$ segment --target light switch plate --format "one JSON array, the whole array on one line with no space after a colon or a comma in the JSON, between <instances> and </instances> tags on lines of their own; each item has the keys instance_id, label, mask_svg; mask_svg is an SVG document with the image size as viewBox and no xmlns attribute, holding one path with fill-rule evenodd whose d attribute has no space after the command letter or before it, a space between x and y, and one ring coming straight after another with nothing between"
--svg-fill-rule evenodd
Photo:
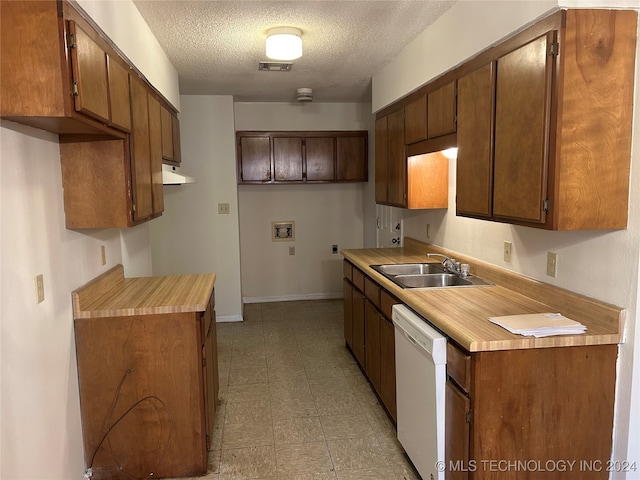
<instances>
[{"instance_id":1,"label":"light switch plate","mask_svg":"<svg viewBox=\"0 0 640 480\"><path fill-rule=\"evenodd\" d=\"M218 213L221 214L229 214L230 212L230 208L229 203L218 203Z\"/></svg>"},{"instance_id":2,"label":"light switch plate","mask_svg":"<svg viewBox=\"0 0 640 480\"><path fill-rule=\"evenodd\" d=\"M508 241L504 241L503 254L503 258L505 262L511 262L512 250L512 243Z\"/></svg>"},{"instance_id":3,"label":"light switch plate","mask_svg":"<svg viewBox=\"0 0 640 480\"><path fill-rule=\"evenodd\" d=\"M35 277L36 295L36 303L38 304L44 301L45 298L44 293L43 274L40 274Z\"/></svg>"}]
</instances>

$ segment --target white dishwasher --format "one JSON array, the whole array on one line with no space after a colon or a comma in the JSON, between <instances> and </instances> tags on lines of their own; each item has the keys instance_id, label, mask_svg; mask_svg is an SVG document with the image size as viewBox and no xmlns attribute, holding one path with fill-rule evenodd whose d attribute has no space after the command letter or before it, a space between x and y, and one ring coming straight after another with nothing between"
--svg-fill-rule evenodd
<instances>
[{"instance_id":1,"label":"white dishwasher","mask_svg":"<svg viewBox=\"0 0 640 480\"><path fill-rule=\"evenodd\" d=\"M437 462L444 462L446 357L447 338L404 305L393 305L392 318L395 328L396 381L397 393L397 437L423 480L444 480L443 464Z\"/></svg>"}]
</instances>

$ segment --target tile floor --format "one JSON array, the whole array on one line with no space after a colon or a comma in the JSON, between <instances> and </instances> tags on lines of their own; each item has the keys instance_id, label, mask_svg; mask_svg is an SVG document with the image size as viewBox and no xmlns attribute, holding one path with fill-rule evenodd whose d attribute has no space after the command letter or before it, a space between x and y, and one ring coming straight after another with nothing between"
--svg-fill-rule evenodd
<instances>
[{"instance_id":1,"label":"tile floor","mask_svg":"<svg viewBox=\"0 0 640 480\"><path fill-rule=\"evenodd\" d=\"M237 480L241 479L282 480L419 480L396 438L394 427L344 343L342 300L324 300L257 304L245 305L245 322L217 324L221 402L217 413L213 451L209 454L209 472L199 480Z\"/></svg>"}]
</instances>

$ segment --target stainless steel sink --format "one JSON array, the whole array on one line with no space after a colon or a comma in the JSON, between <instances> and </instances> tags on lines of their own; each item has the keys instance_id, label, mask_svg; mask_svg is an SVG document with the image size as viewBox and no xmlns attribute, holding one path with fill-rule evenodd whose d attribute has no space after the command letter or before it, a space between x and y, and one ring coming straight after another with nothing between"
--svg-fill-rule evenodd
<instances>
[{"instance_id":1,"label":"stainless steel sink","mask_svg":"<svg viewBox=\"0 0 640 480\"><path fill-rule=\"evenodd\" d=\"M395 283L403 288L414 289L448 288L454 287L490 286L492 283L478 277L470 275L466 277L462 277L456 274L446 272L439 264L421 263L416 263L412 264L399 264L371 265L371 268L381 273Z\"/></svg>"},{"instance_id":2,"label":"stainless steel sink","mask_svg":"<svg viewBox=\"0 0 640 480\"><path fill-rule=\"evenodd\" d=\"M398 264L376 265L372 265L372 268L388 276L405 275L428 274L434 273L439 274L445 273L443 268L439 264L427 263L414 263L410 264Z\"/></svg>"},{"instance_id":3,"label":"stainless steel sink","mask_svg":"<svg viewBox=\"0 0 640 480\"><path fill-rule=\"evenodd\" d=\"M471 282L454 274L444 273L440 274L408 275L398 275L393 278L397 283L406 288L446 287L451 286L471 285Z\"/></svg>"}]
</instances>

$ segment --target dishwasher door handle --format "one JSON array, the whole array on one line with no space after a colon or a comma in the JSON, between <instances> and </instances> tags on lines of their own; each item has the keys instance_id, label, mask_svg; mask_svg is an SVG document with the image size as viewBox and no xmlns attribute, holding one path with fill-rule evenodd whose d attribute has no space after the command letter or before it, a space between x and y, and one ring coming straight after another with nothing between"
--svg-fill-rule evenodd
<instances>
[{"instance_id":1,"label":"dishwasher door handle","mask_svg":"<svg viewBox=\"0 0 640 480\"><path fill-rule=\"evenodd\" d=\"M418 341L413 338L409 333L403 330L403 333L405 337L415 345L420 348L421 348L421 346L418 342Z\"/></svg>"}]
</instances>

